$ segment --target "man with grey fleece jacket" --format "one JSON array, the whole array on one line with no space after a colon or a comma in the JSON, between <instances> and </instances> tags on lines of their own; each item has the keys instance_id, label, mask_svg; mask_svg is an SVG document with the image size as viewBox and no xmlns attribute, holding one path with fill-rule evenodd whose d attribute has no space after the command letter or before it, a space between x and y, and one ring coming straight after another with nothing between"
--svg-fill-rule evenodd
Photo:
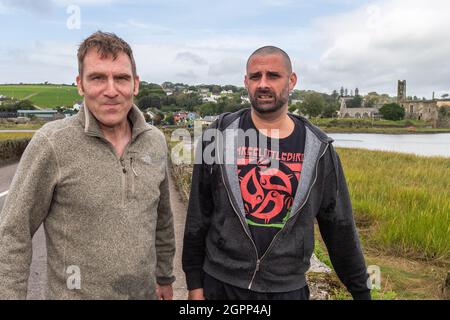
<instances>
[{"instance_id":1,"label":"man with grey fleece jacket","mask_svg":"<svg viewBox=\"0 0 450 320\"><path fill-rule=\"evenodd\" d=\"M0 217L0 299L25 299L32 255L32 237L40 225L44 225L47 249L47 273L46 298L53 299L172 299L173 261L175 249L173 219L169 201L167 149L163 133L145 122L143 115L133 103L133 97L138 93L139 81L131 49L127 43L113 34L97 32L83 42L78 50L79 72L77 82L80 94L84 96L84 105L76 116L47 124L36 133L24 153L11 186L9 194Z\"/></svg>"}]
</instances>

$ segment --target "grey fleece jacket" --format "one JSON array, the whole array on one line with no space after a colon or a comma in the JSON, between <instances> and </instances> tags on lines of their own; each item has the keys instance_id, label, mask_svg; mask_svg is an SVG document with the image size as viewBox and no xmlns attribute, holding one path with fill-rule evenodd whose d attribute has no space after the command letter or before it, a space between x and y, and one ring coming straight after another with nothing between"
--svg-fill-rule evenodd
<instances>
[{"instance_id":1,"label":"grey fleece jacket","mask_svg":"<svg viewBox=\"0 0 450 320\"><path fill-rule=\"evenodd\" d=\"M132 125L132 138L122 158L118 157L112 145L103 137L96 120L87 108L82 108L76 116L47 124L36 133L23 155L12 183L8 197L0 216L0 299L25 299L32 255L32 237L40 225L44 224L48 254L46 294L47 299L156 299L155 284L171 284L174 280L172 274L175 249L173 221L169 198L167 159L167 148L163 134L155 128L147 124L138 108L134 105L128 117Z\"/></svg>"}]
</instances>

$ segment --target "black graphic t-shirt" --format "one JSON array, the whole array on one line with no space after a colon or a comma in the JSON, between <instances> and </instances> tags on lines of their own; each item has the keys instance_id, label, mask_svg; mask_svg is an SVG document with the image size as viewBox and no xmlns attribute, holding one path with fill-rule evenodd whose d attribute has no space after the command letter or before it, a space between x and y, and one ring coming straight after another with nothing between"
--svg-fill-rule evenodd
<instances>
[{"instance_id":1,"label":"black graphic t-shirt","mask_svg":"<svg viewBox=\"0 0 450 320\"><path fill-rule=\"evenodd\" d=\"M282 139L272 139L265 136L257 130L251 118L250 111L240 119L240 129L246 132L245 139L240 138L237 147L237 156L238 174L247 222L258 251L259 258L263 255L269 246L275 235L284 225L291 215L290 209L300 181L304 154L305 137L306 131L303 123L295 117L291 117L295 124L295 128L291 135ZM254 132L253 136L249 132Z\"/></svg>"}]
</instances>

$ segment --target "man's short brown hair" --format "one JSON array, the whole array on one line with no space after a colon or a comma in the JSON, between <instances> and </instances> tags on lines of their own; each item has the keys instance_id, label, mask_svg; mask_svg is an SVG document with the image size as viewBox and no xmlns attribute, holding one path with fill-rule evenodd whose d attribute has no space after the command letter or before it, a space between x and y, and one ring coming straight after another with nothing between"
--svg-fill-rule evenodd
<instances>
[{"instance_id":1,"label":"man's short brown hair","mask_svg":"<svg viewBox=\"0 0 450 320\"><path fill-rule=\"evenodd\" d=\"M93 48L97 49L98 55L99 53L103 59L111 55L115 61L116 57L117 59L118 54L122 52L128 55L131 61L132 67L132 72L134 77L137 75L136 64L134 59L132 50L129 44L119 37L113 33L98 31L93 34L83 41L80 45L78 52L78 61L79 75L82 76L83 70L83 65L84 59L89 49Z\"/></svg>"}]
</instances>

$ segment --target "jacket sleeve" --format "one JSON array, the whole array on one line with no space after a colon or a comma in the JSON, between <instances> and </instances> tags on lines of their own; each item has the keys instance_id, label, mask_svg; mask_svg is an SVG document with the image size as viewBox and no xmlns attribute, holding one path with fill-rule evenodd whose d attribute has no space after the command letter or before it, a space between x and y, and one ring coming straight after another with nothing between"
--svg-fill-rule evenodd
<instances>
[{"instance_id":1,"label":"jacket sleeve","mask_svg":"<svg viewBox=\"0 0 450 320\"><path fill-rule=\"evenodd\" d=\"M175 281L175 277L173 275L173 261L175 253L175 242L173 218L170 202L169 179L168 175L169 175L167 168L166 169L165 178L160 186L160 198L158 208L158 214L156 230L156 251L157 257L156 278L158 285L167 285L171 284Z\"/></svg>"},{"instance_id":2,"label":"jacket sleeve","mask_svg":"<svg viewBox=\"0 0 450 320\"><path fill-rule=\"evenodd\" d=\"M59 175L58 161L54 150L50 142L43 133L37 132L34 136L23 154L10 188L9 193L0 216L0 299L26 299L27 293L27 286L32 256L32 237L48 214L54 191Z\"/></svg>"},{"instance_id":3,"label":"jacket sleeve","mask_svg":"<svg viewBox=\"0 0 450 320\"><path fill-rule=\"evenodd\" d=\"M330 160L333 164L333 168L327 175L325 179L322 205L317 218L320 231L329 253L332 264L339 278L344 284L355 300L364 299L371 299L370 290L368 287L368 275L353 215L351 203L347 186L342 167L339 157L332 147L330 147Z\"/></svg>"},{"instance_id":4,"label":"jacket sleeve","mask_svg":"<svg viewBox=\"0 0 450 320\"><path fill-rule=\"evenodd\" d=\"M212 166L204 163L203 158L204 143L199 142L196 151L196 161L193 170L190 194L186 221L185 228L182 261L183 270L186 275L187 289L191 290L199 288L203 288L203 279L204 275L203 266L206 252L205 243L205 239L209 228L211 215L214 207L211 189L211 172Z\"/></svg>"}]
</instances>

